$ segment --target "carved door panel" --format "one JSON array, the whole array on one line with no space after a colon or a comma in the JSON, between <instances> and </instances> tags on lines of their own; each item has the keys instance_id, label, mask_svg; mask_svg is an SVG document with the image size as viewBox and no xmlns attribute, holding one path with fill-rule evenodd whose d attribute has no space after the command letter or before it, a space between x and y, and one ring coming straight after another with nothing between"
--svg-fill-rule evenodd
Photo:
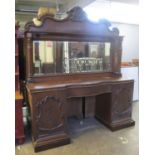
<instances>
[{"instance_id":1,"label":"carved door panel","mask_svg":"<svg viewBox=\"0 0 155 155\"><path fill-rule=\"evenodd\" d=\"M133 88L133 81L126 83L114 84L113 86L112 101L113 99L112 104L112 122L116 122L125 121L129 119L131 119L132 104Z\"/></svg>"},{"instance_id":2,"label":"carved door panel","mask_svg":"<svg viewBox=\"0 0 155 155\"><path fill-rule=\"evenodd\" d=\"M40 99L40 97L36 100L39 102L36 102L35 107L35 117L36 131L37 129L36 135L38 138L41 137L45 136L58 134L65 131L65 114L64 101L61 100L61 98L55 96L49 95L47 94L45 97L45 93Z\"/></svg>"}]
</instances>

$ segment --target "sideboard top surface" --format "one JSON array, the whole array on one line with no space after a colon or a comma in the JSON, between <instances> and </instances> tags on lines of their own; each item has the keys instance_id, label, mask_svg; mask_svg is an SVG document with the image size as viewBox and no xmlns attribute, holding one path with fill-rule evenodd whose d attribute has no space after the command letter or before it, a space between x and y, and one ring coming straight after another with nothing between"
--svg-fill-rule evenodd
<instances>
[{"instance_id":1,"label":"sideboard top surface","mask_svg":"<svg viewBox=\"0 0 155 155\"><path fill-rule=\"evenodd\" d=\"M104 84L110 84L126 82L132 81L134 80L128 77L115 78L111 77L102 77L104 78L97 79L93 79L89 80L89 79L81 81L79 78L79 80L75 79L77 80L72 80L72 81L68 79L68 82L67 80L65 81L53 82L51 81L47 83L48 82L34 83L28 83L27 85L27 89L32 92L38 91L41 90L51 89L58 88L63 88L80 87L91 86L95 85L98 86Z\"/></svg>"}]
</instances>

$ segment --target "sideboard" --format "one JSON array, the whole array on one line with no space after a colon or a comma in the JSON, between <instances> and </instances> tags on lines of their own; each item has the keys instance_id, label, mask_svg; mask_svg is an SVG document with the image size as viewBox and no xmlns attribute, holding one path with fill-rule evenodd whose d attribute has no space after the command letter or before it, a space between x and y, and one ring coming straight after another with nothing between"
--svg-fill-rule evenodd
<instances>
[{"instance_id":1,"label":"sideboard","mask_svg":"<svg viewBox=\"0 0 155 155\"><path fill-rule=\"evenodd\" d=\"M122 45L123 37L119 35L119 30L116 28L111 28L111 23L105 19L96 23L89 21L85 12L80 7L76 7L67 12L68 16L63 19L57 19L54 14L46 14L41 17L37 17L37 23L30 21L25 26L24 47L26 70L26 86L30 110L32 131L32 140L35 152L70 143L70 136L68 128L68 123L67 119L71 116L76 116L81 119L85 119L85 117L94 117L106 126L113 131L134 125L135 123L132 119L132 101L134 80L125 78L123 78L120 70L122 50Z\"/></svg>"}]
</instances>

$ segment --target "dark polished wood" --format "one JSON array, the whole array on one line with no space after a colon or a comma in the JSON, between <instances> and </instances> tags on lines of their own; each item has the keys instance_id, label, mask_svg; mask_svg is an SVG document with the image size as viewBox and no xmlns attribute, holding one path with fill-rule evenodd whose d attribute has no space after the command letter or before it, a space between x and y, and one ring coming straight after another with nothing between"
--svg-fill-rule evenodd
<instances>
[{"instance_id":1,"label":"dark polished wood","mask_svg":"<svg viewBox=\"0 0 155 155\"><path fill-rule=\"evenodd\" d=\"M48 87L46 83L34 84L27 84L27 88L29 95L31 111L32 111L32 131L33 141L35 144L35 149L42 146L41 145L44 141L48 140L49 148L53 144L55 145L57 141L62 142L66 139L67 142L69 142L69 134L67 130L67 125L66 121L68 116L79 112L82 109L72 110L78 107L76 105L73 109L69 104L79 103L76 99L77 97L79 101L81 96L86 96L87 99L90 96L95 96L95 110L94 114L96 118L113 131L126 127L134 125L134 121L131 119L133 86L134 80L114 79L110 79L103 81L96 81L98 80L83 82L66 83L60 84L52 84L48 83ZM87 111L86 116L90 115ZM74 102L67 102L70 101L74 100ZM80 102L79 107L80 108L81 102ZM81 113L76 115L79 116ZM71 108L66 108L69 106Z\"/></svg>"},{"instance_id":2,"label":"dark polished wood","mask_svg":"<svg viewBox=\"0 0 155 155\"><path fill-rule=\"evenodd\" d=\"M90 117L94 117L95 116L95 112L96 104L95 106L96 100L95 96L87 96L89 97L85 97L85 101L84 112L84 116L85 118Z\"/></svg>"},{"instance_id":3,"label":"dark polished wood","mask_svg":"<svg viewBox=\"0 0 155 155\"><path fill-rule=\"evenodd\" d=\"M110 29L111 24L106 20L102 20L97 23L90 22L82 8L76 7L68 12L68 17L62 20L55 19L53 15L45 15L39 19L42 24L40 26L36 26L33 22L28 22L25 27L25 44L26 66L26 85L31 113L32 135L32 139L35 151L40 151L45 149L70 143L70 136L68 130L67 118L71 116L75 116L81 119L88 117L95 117L110 129L113 131L134 125L134 122L131 117L132 111L132 98L134 81L131 79L122 79L120 70L122 50L122 41L123 37L119 36L119 32L117 28ZM65 73L61 73L62 63L61 42L56 51L57 58L56 61L58 65L56 67L57 73L53 73L44 75L34 75L33 68L33 40L71 41L90 42L108 42L111 44L110 53L110 66L111 70L107 72ZM84 48L85 50L85 55L88 55L88 48L85 44ZM47 74L49 67L45 67Z\"/></svg>"}]
</instances>

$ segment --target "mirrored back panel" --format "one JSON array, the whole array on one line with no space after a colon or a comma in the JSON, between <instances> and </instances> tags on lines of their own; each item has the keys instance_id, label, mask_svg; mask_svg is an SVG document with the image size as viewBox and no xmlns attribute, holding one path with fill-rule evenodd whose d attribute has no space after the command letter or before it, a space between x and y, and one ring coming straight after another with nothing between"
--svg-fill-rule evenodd
<instances>
[{"instance_id":1,"label":"mirrored back panel","mask_svg":"<svg viewBox=\"0 0 155 155\"><path fill-rule=\"evenodd\" d=\"M69 73L90 72L106 72L111 71L110 55L111 47L111 43L109 42L78 42L58 41L33 41L33 75L38 75L62 73Z\"/></svg>"}]
</instances>

